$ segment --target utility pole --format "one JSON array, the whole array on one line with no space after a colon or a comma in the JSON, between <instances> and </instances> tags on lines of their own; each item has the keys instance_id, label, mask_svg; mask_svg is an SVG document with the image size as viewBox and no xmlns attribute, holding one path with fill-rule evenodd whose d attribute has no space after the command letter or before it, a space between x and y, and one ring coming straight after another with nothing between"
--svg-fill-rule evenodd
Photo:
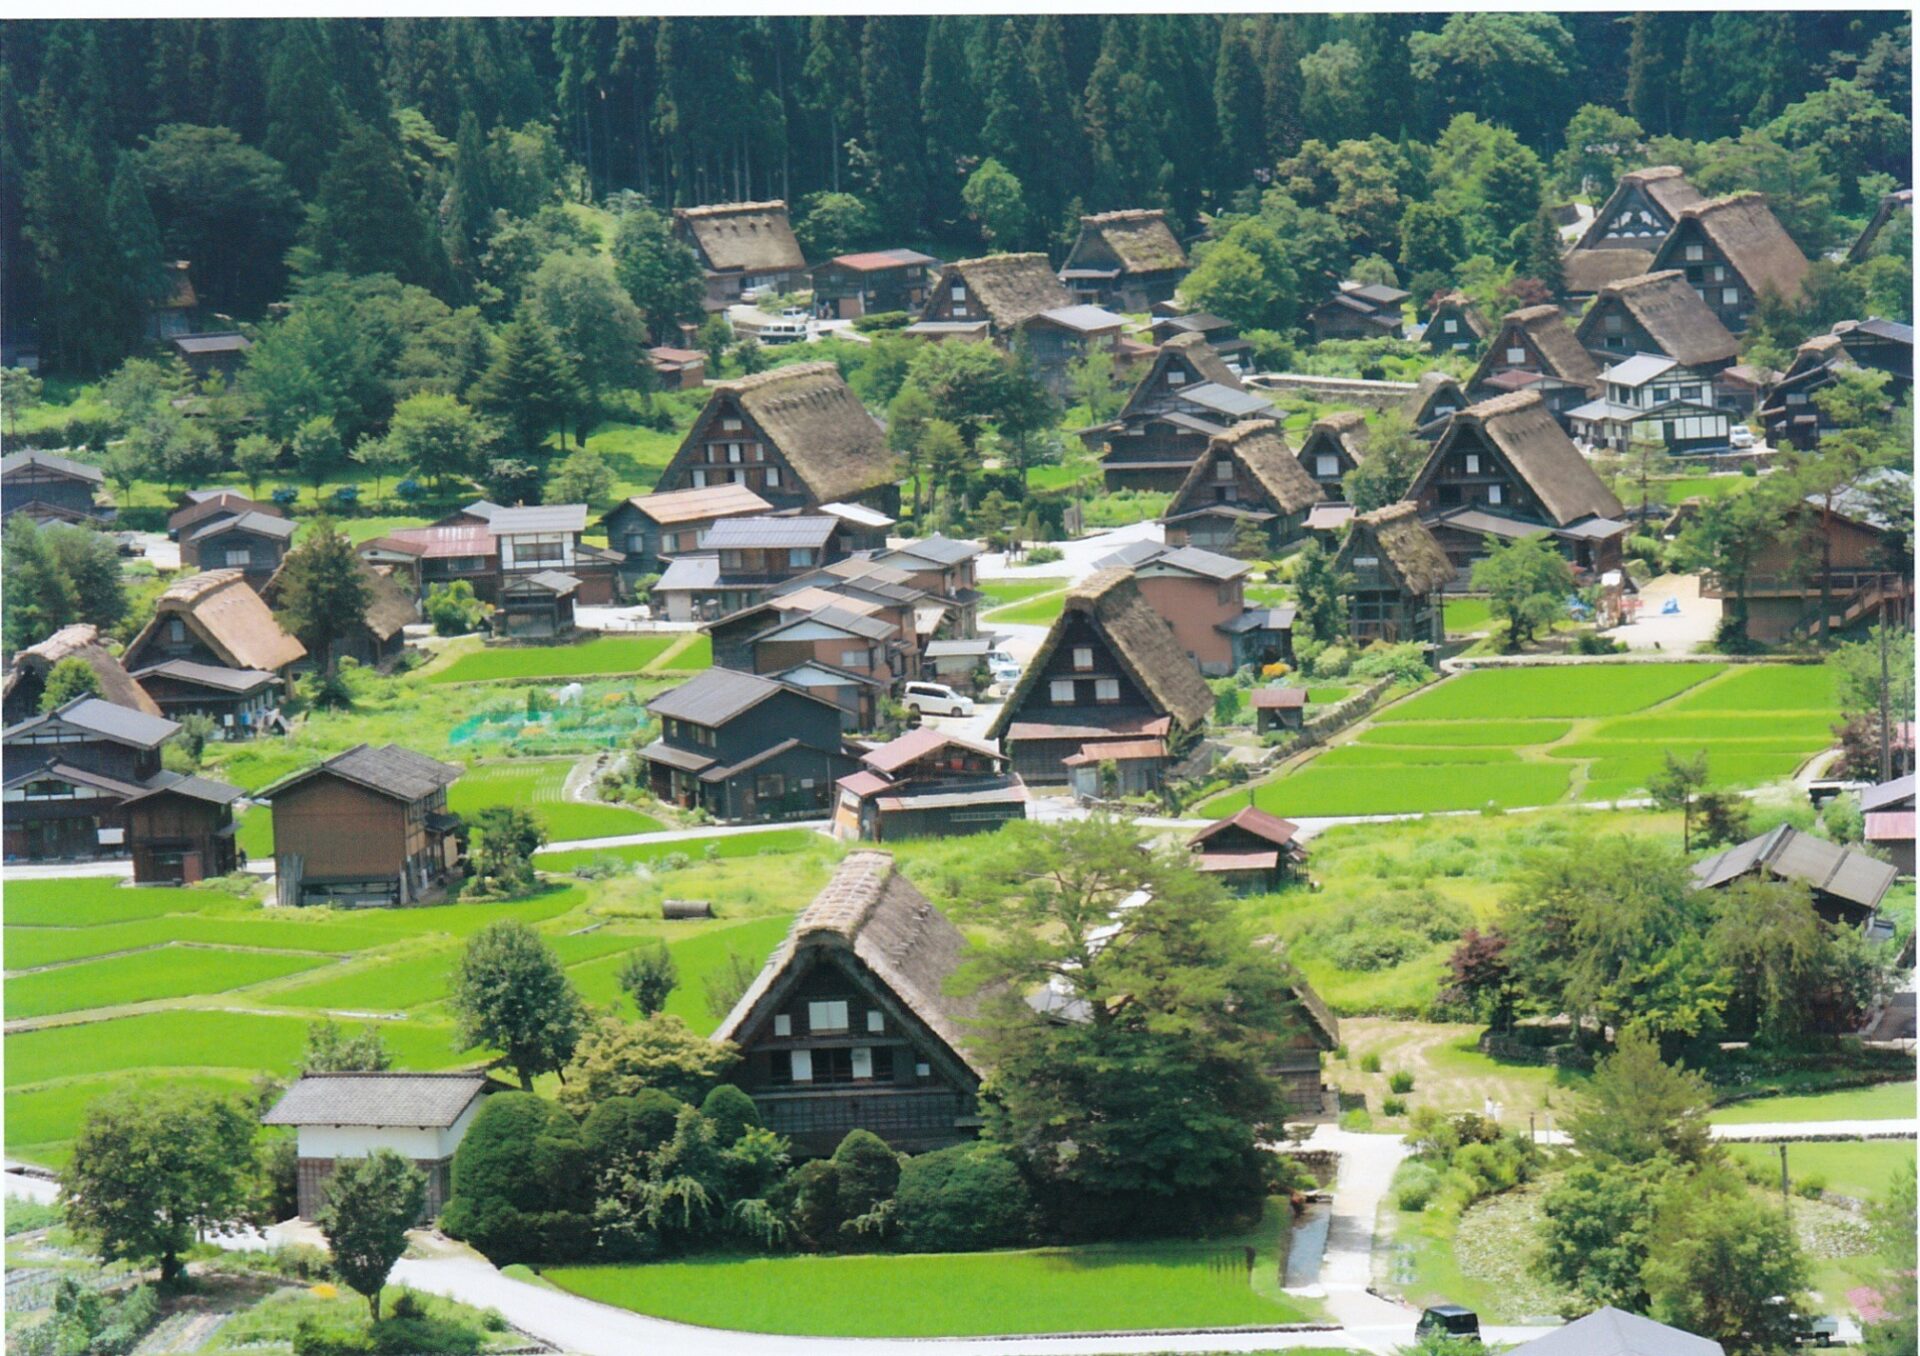
<instances>
[{"instance_id":1,"label":"utility pole","mask_svg":"<svg viewBox=\"0 0 1920 1356\"><path fill-rule=\"evenodd\" d=\"M1786 1142L1782 1141L1778 1146L1781 1166L1781 1187L1783 1202L1783 1213L1790 1215L1791 1211L1790 1202L1790 1182L1788 1166L1788 1147Z\"/></svg>"},{"instance_id":2,"label":"utility pole","mask_svg":"<svg viewBox=\"0 0 1920 1356\"><path fill-rule=\"evenodd\" d=\"M1879 655L1879 779L1882 785L1892 779L1891 750L1891 724L1888 626L1884 617L1877 627Z\"/></svg>"}]
</instances>

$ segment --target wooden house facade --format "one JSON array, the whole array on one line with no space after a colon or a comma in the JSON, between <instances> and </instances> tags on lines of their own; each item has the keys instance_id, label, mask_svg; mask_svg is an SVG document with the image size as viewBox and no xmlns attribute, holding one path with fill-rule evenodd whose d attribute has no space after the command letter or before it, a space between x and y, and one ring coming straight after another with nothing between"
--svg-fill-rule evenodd
<instances>
[{"instance_id":1,"label":"wooden house facade","mask_svg":"<svg viewBox=\"0 0 1920 1356\"><path fill-rule=\"evenodd\" d=\"M1428 442L1436 440L1453 414L1467 406L1468 402L1460 383L1444 372L1432 371L1423 374L1399 408L1415 435Z\"/></svg>"},{"instance_id":2,"label":"wooden house facade","mask_svg":"<svg viewBox=\"0 0 1920 1356\"><path fill-rule=\"evenodd\" d=\"M1624 278L1602 289L1575 329L1575 340L1599 361L1613 363L1634 355L1659 355L1708 379L1737 360L1739 343L1678 269Z\"/></svg>"},{"instance_id":3,"label":"wooden house facade","mask_svg":"<svg viewBox=\"0 0 1920 1356\"><path fill-rule=\"evenodd\" d=\"M204 716L215 726L209 738L219 741L246 740L275 727L286 683L275 671L236 669L184 660L169 660L140 670L134 677L166 718L178 720L188 715Z\"/></svg>"},{"instance_id":4,"label":"wooden house facade","mask_svg":"<svg viewBox=\"0 0 1920 1356\"><path fill-rule=\"evenodd\" d=\"M1565 316L1556 306L1542 305L1516 310L1506 316L1466 387L1469 397L1477 401L1528 391L1541 397L1549 411L1566 427L1570 410L1596 396L1600 366L1577 340Z\"/></svg>"},{"instance_id":5,"label":"wooden house facade","mask_svg":"<svg viewBox=\"0 0 1920 1356\"><path fill-rule=\"evenodd\" d=\"M105 474L99 467L51 452L32 450L0 456L0 517L9 518L22 510L39 519L84 523L111 515L96 502L105 483Z\"/></svg>"},{"instance_id":6,"label":"wooden house facade","mask_svg":"<svg viewBox=\"0 0 1920 1356\"><path fill-rule=\"evenodd\" d=\"M1422 335L1422 341L1431 352L1474 355L1478 353L1489 332L1487 321L1464 293L1455 291L1441 297L1430 315Z\"/></svg>"},{"instance_id":7,"label":"wooden house facade","mask_svg":"<svg viewBox=\"0 0 1920 1356\"><path fill-rule=\"evenodd\" d=\"M1118 360L1122 352L1125 317L1095 305L1078 304L1040 312L1020 322L1017 343L1039 381L1056 397L1068 397L1070 374L1074 364L1099 351Z\"/></svg>"},{"instance_id":8,"label":"wooden house facade","mask_svg":"<svg viewBox=\"0 0 1920 1356\"><path fill-rule=\"evenodd\" d=\"M1871 317L1865 321L1839 321L1828 334L1817 336L1800 345L1787 371L1766 387L1757 411L1769 444L1811 450L1833 426L1815 398L1818 392L1833 383L1841 370L1856 369L1886 373L1888 379L1881 391L1889 412L1913 386L1913 326Z\"/></svg>"},{"instance_id":9,"label":"wooden house facade","mask_svg":"<svg viewBox=\"0 0 1920 1356\"><path fill-rule=\"evenodd\" d=\"M1148 333L1152 343L1162 346L1179 337L1194 335L1204 340L1223 364L1240 379L1252 374L1256 364L1250 341L1240 337L1236 326L1224 318L1205 312L1181 312L1164 303L1154 307Z\"/></svg>"},{"instance_id":10,"label":"wooden house facade","mask_svg":"<svg viewBox=\"0 0 1920 1356\"><path fill-rule=\"evenodd\" d=\"M287 517L248 510L232 516L215 515L209 520L183 530L179 547L183 566L205 570L226 569L239 570L257 589L275 573L292 543L296 527Z\"/></svg>"},{"instance_id":11,"label":"wooden house facade","mask_svg":"<svg viewBox=\"0 0 1920 1356\"><path fill-rule=\"evenodd\" d=\"M661 721L660 737L639 752L655 797L684 808L701 808L718 820L757 821L825 816L830 811L837 779L856 771L857 759L843 747L841 708L826 697L769 677L715 667L652 700L647 709Z\"/></svg>"},{"instance_id":12,"label":"wooden house facade","mask_svg":"<svg viewBox=\"0 0 1920 1356\"><path fill-rule=\"evenodd\" d=\"M1191 267L1188 256L1169 226L1163 209L1136 209L1081 216L1079 233L1058 276L1086 304L1127 312L1144 312L1157 303L1170 302Z\"/></svg>"},{"instance_id":13,"label":"wooden house facade","mask_svg":"<svg viewBox=\"0 0 1920 1356\"><path fill-rule=\"evenodd\" d=\"M1101 457L1106 489L1177 490L1211 439L1244 422L1272 417L1274 407L1262 397L1244 390L1239 377L1199 334L1181 334L1165 342L1112 423L1084 434L1101 438L1106 445Z\"/></svg>"},{"instance_id":14,"label":"wooden house facade","mask_svg":"<svg viewBox=\"0 0 1920 1356\"><path fill-rule=\"evenodd\" d=\"M1322 497L1321 489L1302 468L1277 422L1264 420L1242 423L1213 437L1191 466L1161 520L1168 545L1194 546L1222 553L1234 552L1244 531L1251 530L1263 536L1270 550L1276 550L1304 536L1307 513Z\"/></svg>"},{"instance_id":15,"label":"wooden house facade","mask_svg":"<svg viewBox=\"0 0 1920 1356\"><path fill-rule=\"evenodd\" d=\"M817 318L850 320L869 315L902 312L919 313L926 304L932 273L940 268L940 260L913 250L901 248L837 256L812 268L813 313Z\"/></svg>"},{"instance_id":16,"label":"wooden house facade","mask_svg":"<svg viewBox=\"0 0 1920 1356\"><path fill-rule=\"evenodd\" d=\"M1196 833L1187 844L1195 868L1213 877L1235 894L1271 893L1301 874L1308 855L1298 839L1298 825L1250 805Z\"/></svg>"},{"instance_id":17,"label":"wooden house facade","mask_svg":"<svg viewBox=\"0 0 1920 1356\"><path fill-rule=\"evenodd\" d=\"M1455 566L1433 534L1421 523L1417 506L1408 500L1355 516L1336 558L1335 571L1353 580L1347 591L1349 633L1356 642L1444 644L1443 592L1454 578Z\"/></svg>"},{"instance_id":18,"label":"wooden house facade","mask_svg":"<svg viewBox=\"0 0 1920 1356\"><path fill-rule=\"evenodd\" d=\"M1042 312L1076 305L1076 298L1058 279L1044 253L1001 254L945 264L917 320L903 332L917 337L935 339L988 340L1005 347L1012 344L1024 321Z\"/></svg>"},{"instance_id":19,"label":"wooden house facade","mask_svg":"<svg viewBox=\"0 0 1920 1356\"><path fill-rule=\"evenodd\" d=\"M1579 240L1562 261L1563 291L1572 300L1593 296L1617 280L1647 272L1683 210L1704 200L1678 166L1648 167L1624 173Z\"/></svg>"},{"instance_id":20,"label":"wooden house facade","mask_svg":"<svg viewBox=\"0 0 1920 1356\"><path fill-rule=\"evenodd\" d=\"M828 1154L850 1130L867 1129L899 1151L920 1152L971 1139L978 1131L977 1093L985 1071L968 1051L968 1026L976 1001L948 993L947 982L961 963L966 944L958 929L901 875L890 855L868 849L847 855L711 1038L734 1043L742 1053L732 1078L753 1100L768 1128L791 1139L799 1153Z\"/></svg>"},{"instance_id":21,"label":"wooden house facade","mask_svg":"<svg viewBox=\"0 0 1920 1356\"><path fill-rule=\"evenodd\" d=\"M1788 302L1797 301L1809 262L1758 193L1741 193L1697 203L1685 208L1652 262L1652 271L1678 269L1730 332L1742 335L1762 293L1771 292Z\"/></svg>"},{"instance_id":22,"label":"wooden house facade","mask_svg":"<svg viewBox=\"0 0 1920 1356\"><path fill-rule=\"evenodd\" d=\"M202 777L162 774L149 788L127 799L123 806L128 844L133 862L133 880L138 884L193 884L232 873L241 867L232 805L243 794L238 787Z\"/></svg>"},{"instance_id":23,"label":"wooden house facade","mask_svg":"<svg viewBox=\"0 0 1920 1356\"><path fill-rule=\"evenodd\" d=\"M384 906L412 904L441 898L464 872L466 828L462 820L447 809L447 789L464 770L393 744L380 749L364 744L280 780L256 795L272 805L277 893L282 905Z\"/></svg>"},{"instance_id":24,"label":"wooden house facade","mask_svg":"<svg viewBox=\"0 0 1920 1356\"><path fill-rule=\"evenodd\" d=\"M706 281L705 309L716 312L743 300L746 293L804 291L808 280L805 260L791 227L785 201L713 204L673 210L674 236L694 248Z\"/></svg>"},{"instance_id":25,"label":"wooden house facade","mask_svg":"<svg viewBox=\"0 0 1920 1356\"><path fill-rule=\"evenodd\" d=\"M1545 532L1552 536L1583 583L1601 583L1604 575L1622 570L1622 545L1628 530L1622 506L1574 446L1538 393L1525 391L1472 405L1454 416L1411 485L1407 497L1418 506L1420 518L1453 563L1458 583L1464 583L1474 562L1485 556L1487 538L1517 539Z\"/></svg>"},{"instance_id":26,"label":"wooden house facade","mask_svg":"<svg viewBox=\"0 0 1920 1356\"><path fill-rule=\"evenodd\" d=\"M1095 562L1095 570L1114 568L1131 570L1142 597L1172 630L1176 640L1204 676L1225 676L1236 668L1233 626L1245 611L1244 586L1251 567L1243 561L1195 546L1175 546L1141 540Z\"/></svg>"},{"instance_id":27,"label":"wooden house facade","mask_svg":"<svg viewBox=\"0 0 1920 1356\"><path fill-rule=\"evenodd\" d=\"M262 598L238 570L222 570L183 577L167 587L156 600L154 616L127 647L122 662L133 672L180 660L221 668L271 672L290 682L294 665L308 656L300 641L283 630Z\"/></svg>"},{"instance_id":28,"label":"wooden house facade","mask_svg":"<svg viewBox=\"0 0 1920 1356\"><path fill-rule=\"evenodd\" d=\"M1006 822L1024 818L1027 795L1021 779L1007 770L1007 760L991 747L922 725L891 741L868 749L861 757L859 771L839 780L833 827L836 838L884 842L913 837L960 836L993 831Z\"/></svg>"},{"instance_id":29,"label":"wooden house facade","mask_svg":"<svg viewBox=\"0 0 1920 1356\"><path fill-rule=\"evenodd\" d=\"M897 518L899 508L898 470L881 430L831 362L792 364L711 387L708 401L655 486L656 493L693 490L729 484L746 488L777 509L810 509L828 502L857 503Z\"/></svg>"},{"instance_id":30,"label":"wooden house facade","mask_svg":"<svg viewBox=\"0 0 1920 1356\"><path fill-rule=\"evenodd\" d=\"M1410 294L1400 289L1381 284L1365 284L1350 280L1341 282L1333 295L1307 313L1307 323L1315 343L1336 340L1397 339L1404 336L1403 306Z\"/></svg>"},{"instance_id":31,"label":"wooden house facade","mask_svg":"<svg viewBox=\"0 0 1920 1356\"><path fill-rule=\"evenodd\" d=\"M171 774L162 772L160 747L181 728L175 722L86 695L6 728L4 735L4 853L7 860L38 861L125 856L129 850L124 804Z\"/></svg>"},{"instance_id":32,"label":"wooden house facade","mask_svg":"<svg viewBox=\"0 0 1920 1356\"><path fill-rule=\"evenodd\" d=\"M764 601L775 586L831 563L845 555L838 545L839 520L828 515L736 517L720 519L700 535L700 551L673 559L651 590L656 609L673 621L700 621L721 618Z\"/></svg>"},{"instance_id":33,"label":"wooden house facade","mask_svg":"<svg viewBox=\"0 0 1920 1356\"><path fill-rule=\"evenodd\" d=\"M1097 572L1069 589L1063 609L989 729L988 738L999 740L1016 773L1030 784L1058 784L1069 780L1068 759L1083 753L1097 756L1105 749L1147 741L1159 746L1149 761L1156 782L1181 742L1203 726L1212 711L1212 693L1170 628L1145 599L1130 570L1110 569Z\"/></svg>"}]
</instances>

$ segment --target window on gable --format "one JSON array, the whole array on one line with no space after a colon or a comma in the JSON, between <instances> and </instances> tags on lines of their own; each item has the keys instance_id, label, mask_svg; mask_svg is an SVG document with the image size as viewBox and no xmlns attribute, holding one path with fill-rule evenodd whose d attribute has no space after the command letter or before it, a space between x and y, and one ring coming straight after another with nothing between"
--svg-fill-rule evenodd
<instances>
[{"instance_id":1,"label":"window on gable","mask_svg":"<svg viewBox=\"0 0 1920 1356\"><path fill-rule=\"evenodd\" d=\"M1217 482L1229 482L1233 480L1235 472L1231 460L1224 458L1215 462L1214 467L1214 477Z\"/></svg>"},{"instance_id":2,"label":"window on gable","mask_svg":"<svg viewBox=\"0 0 1920 1356\"><path fill-rule=\"evenodd\" d=\"M185 642L185 631L184 622L180 619L176 618L169 620L167 627L167 638L169 642L177 644Z\"/></svg>"},{"instance_id":3,"label":"window on gable","mask_svg":"<svg viewBox=\"0 0 1920 1356\"><path fill-rule=\"evenodd\" d=\"M813 1077L812 1064L812 1052L804 1050L788 1051L789 1074L792 1082L811 1082Z\"/></svg>"},{"instance_id":4,"label":"window on gable","mask_svg":"<svg viewBox=\"0 0 1920 1356\"><path fill-rule=\"evenodd\" d=\"M792 1033L792 1018L790 1014L780 1012L773 1017L773 1034L777 1037L790 1037Z\"/></svg>"},{"instance_id":5,"label":"window on gable","mask_svg":"<svg viewBox=\"0 0 1920 1356\"><path fill-rule=\"evenodd\" d=\"M1444 321L1443 328L1443 333L1448 334L1455 334L1458 330L1458 321L1452 318L1449 318Z\"/></svg>"},{"instance_id":6,"label":"window on gable","mask_svg":"<svg viewBox=\"0 0 1920 1356\"><path fill-rule=\"evenodd\" d=\"M1509 347L1506 351L1506 361L1511 364L1520 364L1526 362L1527 354L1524 347Z\"/></svg>"},{"instance_id":7,"label":"window on gable","mask_svg":"<svg viewBox=\"0 0 1920 1356\"><path fill-rule=\"evenodd\" d=\"M1075 669L1080 670L1092 669L1093 663L1093 652L1092 647L1074 647L1073 654L1073 665Z\"/></svg>"},{"instance_id":8,"label":"window on gable","mask_svg":"<svg viewBox=\"0 0 1920 1356\"><path fill-rule=\"evenodd\" d=\"M1684 257L1687 262L1700 262L1704 260L1704 249L1702 245L1696 244L1690 244L1685 247Z\"/></svg>"},{"instance_id":9,"label":"window on gable","mask_svg":"<svg viewBox=\"0 0 1920 1356\"><path fill-rule=\"evenodd\" d=\"M1329 478L1337 475L1339 471L1338 457L1330 455L1320 454L1316 456L1316 475L1321 478Z\"/></svg>"},{"instance_id":10,"label":"window on gable","mask_svg":"<svg viewBox=\"0 0 1920 1356\"><path fill-rule=\"evenodd\" d=\"M766 469L765 476L765 483L768 488L779 488L782 484L782 474L780 468L771 466Z\"/></svg>"},{"instance_id":11,"label":"window on gable","mask_svg":"<svg viewBox=\"0 0 1920 1356\"><path fill-rule=\"evenodd\" d=\"M1740 293L1738 289L1733 287L1722 288L1722 304L1731 306L1740 303Z\"/></svg>"},{"instance_id":12,"label":"window on gable","mask_svg":"<svg viewBox=\"0 0 1920 1356\"><path fill-rule=\"evenodd\" d=\"M1049 688L1050 701L1057 705L1072 705L1075 699L1075 682L1071 679L1056 679L1050 681Z\"/></svg>"},{"instance_id":13,"label":"window on gable","mask_svg":"<svg viewBox=\"0 0 1920 1356\"><path fill-rule=\"evenodd\" d=\"M1497 484L1488 486L1487 493L1487 502L1491 505L1500 505L1503 501L1503 487Z\"/></svg>"},{"instance_id":14,"label":"window on gable","mask_svg":"<svg viewBox=\"0 0 1920 1356\"><path fill-rule=\"evenodd\" d=\"M810 1033L846 1032L850 1026L848 1001L844 1000L815 1000L808 1003L808 1029Z\"/></svg>"},{"instance_id":15,"label":"window on gable","mask_svg":"<svg viewBox=\"0 0 1920 1356\"><path fill-rule=\"evenodd\" d=\"M1097 702L1106 703L1117 703L1120 699L1120 687L1117 679L1101 678L1095 680L1095 696Z\"/></svg>"},{"instance_id":16,"label":"window on gable","mask_svg":"<svg viewBox=\"0 0 1920 1356\"><path fill-rule=\"evenodd\" d=\"M1465 474L1479 474L1480 468L1480 459L1477 453L1467 453L1465 457Z\"/></svg>"}]
</instances>

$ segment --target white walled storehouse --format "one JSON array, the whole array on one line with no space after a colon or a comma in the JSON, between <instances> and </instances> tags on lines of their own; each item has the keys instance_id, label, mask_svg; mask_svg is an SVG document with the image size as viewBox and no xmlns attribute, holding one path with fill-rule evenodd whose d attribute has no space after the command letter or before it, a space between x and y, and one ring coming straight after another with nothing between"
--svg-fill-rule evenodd
<instances>
[{"instance_id":1,"label":"white walled storehouse","mask_svg":"<svg viewBox=\"0 0 1920 1356\"><path fill-rule=\"evenodd\" d=\"M326 1183L339 1160L365 1157L380 1149L390 1150L413 1162L428 1179L424 1220L438 1215L450 1193L450 1160L488 1093L502 1088L484 1074L467 1072L413 1073L382 1072L309 1073L298 1080L263 1119L263 1124L293 1126L297 1134L298 1216L312 1220L324 1202Z\"/></svg>"}]
</instances>

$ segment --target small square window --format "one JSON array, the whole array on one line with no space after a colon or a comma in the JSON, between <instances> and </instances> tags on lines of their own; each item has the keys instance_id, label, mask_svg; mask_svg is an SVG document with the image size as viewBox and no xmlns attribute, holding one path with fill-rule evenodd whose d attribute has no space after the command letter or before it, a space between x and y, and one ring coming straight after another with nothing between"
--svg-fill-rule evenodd
<instances>
[{"instance_id":1,"label":"small square window","mask_svg":"<svg viewBox=\"0 0 1920 1356\"><path fill-rule=\"evenodd\" d=\"M952 286L951 291L951 299L955 301L964 301L966 298L966 289L964 285L957 284Z\"/></svg>"},{"instance_id":2,"label":"small square window","mask_svg":"<svg viewBox=\"0 0 1920 1356\"><path fill-rule=\"evenodd\" d=\"M849 1006L846 1000L822 1000L808 1002L808 1024L810 1032L823 1032L844 1031L849 1029Z\"/></svg>"},{"instance_id":3,"label":"small square window","mask_svg":"<svg viewBox=\"0 0 1920 1356\"><path fill-rule=\"evenodd\" d=\"M726 418L722 420L722 430L728 432L732 432L741 430L743 426L741 420L737 418Z\"/></svg>"},{"instance_id":4,"label":"small square window","mask_svg":"<svg viewBox=\"0 0 1920 1356\"><path fill-rule=\"evenodd\" d=\"M1695 244L1685 246L1685 261L1690 262L1699 262L1704 260L1704 251L1703 246Z\"/></svg>"},{"instance_id":5,"label":"small square window","mask_svg":"<svg viewBox=\"0 0 1920 1356\"><path fill-rule=\"evenodd\" d=\"M1120 700L1120 687L1117 679L1102 678L1096 680L1095 687L1096 700L1105 703L1114 703Z\"/></svg>"},{"instance_id":6,"label":"small square window","mask_svg":"<svg viewBox=\"0 0 1920 1356\"><path fill-rule=\"evenodd\" d=\"M773 1017L773 1034L777 1037L790 1037L792 1033L792 1019L790 1014L780 1013Z\"/></svg>"},{"instance_id":7,"label":"small square window","mask_svg":"<svg viewBox=\"0 0 1920 1356\"><path fill-rule=\"evenodd\" d=\"M1511 347L1506 350L1506 361L1511 364L1523 364L1527 357L1526 350L1522 347Z\"/></svg>"},{"instance_id":8,"label":"small square window","mask_svg":"<svg viewBox=\"0 0 1920 1356\"><path fill-rule=\"evenodd\" d=\"M1057 679L1050 681L1049 688L1050 700L1054 705L1072 705L1075 699L1075 685L1072 679Z\"/></svg>"},{"instance_id":9,"label":"small square window","mask_svg":"<svg viewBox=\"0 0 1920 1356\"><path fill-rule=\"evenodd\" d=\"M771 488L779 488L782 484L782 475L780 469L776 467L768 467L765 474L765 484Z\"/></svg>"},{"instance_id":10,"label":"small square window","mask_svg":"<svg viewBox=\"0 0 1920 1356\"><path fill-rule=\"evenodd\" d=\"M1330 478L1338 474L1339 466L1337 457L1323 454L1316 457L1316 475L1321 478Z\"/></svg>"},{"instance_id":11,"label":"small square window","mask_svg":"<svg viewBox=\"0 0 1920 1356\"><path fill-rule=\"evenodd\" d=\"M1478 454L1465 454L1465 470L1467 474L1478 474L1480 469L1480 460Z\"/></svg>"},{"instance_id":12,"label":"small square window","mask_svg":"<svg viewBox=\"0 0 1920 1356\"><path fill-rule=\"evenodd\" d=\"M1448 334L1453 334L1458 332L1458 321L1452 318L1448 318L1443 325L1443 333Z\"/></svg>"},{"instance_id":13,"label":"small square window","mask_svg":"<svg viewBox=\"0 0 1920 1356\"><path fill-rule=\"evenodd\" d=\"M811 1052L804 1050L791 1051L789 1056L791 1077L793 1082L812 1082L812 1061Z\"/></svg>"},{"instance_id":14,"label":"small square window","mask_svg":"<svg viewBox=\"0 0 1920 1356\"><path fill-rule=\"evenodd\" d=\"M1722 289L1722 305L1737 305L1740 300L1740 294L1737 288L1729 287Z\"/></svg>"},{"instance_id":15,"label":"small square window","mask_svg":"<svg viewBox=\"0 0 1920 1356\"><path fill-rule=\"evenodd\" d=\"M1487 502L1491 505L1500 505L1503 501L1503 488L1499 485L1490 485L1487 490Z\"/></svg>"},{"instance_id":16,"label":"small square window","mask_svg":"<svg viewBox=\"0 0 1920 1356\"><path fill-rule=\"evenodd\" d=\"M916 1077L924 1079L930 1077L931 1072L930 1065L925 1062L918 1062L915 1066L915 1071Z\"/></svg>"},{"instance_id":17,"label":"small square window","mask_svg":"<svg viewBox=\"0 0 1920 1356\"><path fill-rule=\"evenodd\" d=\"M879 1009L870 1009L867 1013L867 1030L871 1033L879 1033L884 1032L885 1028L884 1014Z\"/></svg>"},{"instance_id":18,"label":"small square window","mask_svg":"<svg viewBox=\"0 0 1920 1356\"><path fill-rule=\"evenodd\" d=\"M1093 665L1093 650L1089 647L1075 647L1073 654L1073 664L1076 670L1084 670L1091 669Z\"/></svg>"}]
</instances>

